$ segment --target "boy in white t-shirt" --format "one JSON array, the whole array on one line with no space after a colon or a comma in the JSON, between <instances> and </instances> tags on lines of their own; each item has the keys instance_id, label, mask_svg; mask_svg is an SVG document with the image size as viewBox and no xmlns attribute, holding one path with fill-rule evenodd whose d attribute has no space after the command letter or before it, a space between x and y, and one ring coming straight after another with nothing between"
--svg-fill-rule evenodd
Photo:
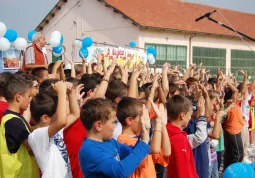
<instances>
[{"instance_id":1,"label":"boy in white t-shirt","mask_svg":"<svg viewBox=\"0 0 255 178\"><path fill-rule=\"evenodd\" d=\"M38 164L42 172L42 178L72 178L70 163L63 137L63 130L69 126L76 121L79 116L79 108L78 103L76 99L75 92L71 83L70 83L60 81L52 85L53 89L57 92L57 96L53 96L53 95L46 92L40 93L36 96L35 96L31 102L31 113L33 118L37 123L37 129L32 132L29 136L28 141L32 149ZM67 95L69 100L69 104L70 114L67 113Z\"/></svg>"}]
</instances>

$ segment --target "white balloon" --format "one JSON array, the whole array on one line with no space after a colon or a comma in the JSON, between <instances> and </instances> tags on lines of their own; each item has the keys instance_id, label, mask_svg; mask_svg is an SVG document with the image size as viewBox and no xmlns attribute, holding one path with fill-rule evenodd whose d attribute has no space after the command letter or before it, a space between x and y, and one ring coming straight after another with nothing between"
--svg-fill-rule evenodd
<instances>
[{"instance_id":1,"label":"white balloon","mask_svg":"<svg viewBox=\"0 0 255 178\"><path fill-rule=\"evenodd\" d=\"M148 60L147 53L144 53L141 57L143 63L146 64Z\"/></svg>"},{"instance_id":2,"label":"white balloon","mask_svg":"<svg viewBox=\"0 0 255 178\"><path fill-rule=\"evenodd\" d=\"M6 29L6 25L2 22L0 22L0 37L3 37L5 35L6 31L7 27Z\"/></svg>"},{"instance_id":3,"label":"white balloon","mask_svg":"<svg viewBox=\"0 0 255 178\"><path fill-rule=\"evenodd\" d=\"M50 38L49 43L51 47L56 47L60 45L60 40L56 38L52 38L54 37Z\"/></svg>"},{"instance_id":4,"label":"white balloon","mask_svg":"<svg viewBox=\"0 0 255 178\"><path fill-rule=\"evenodd\" d=\"M155 64L155 59L153 55L154 54L149 53L148 56L148 62L151 64Z\"/></svg>"},{"instance_id":5,"label":"white balloon","mask_svg":"<svg viewBox=\"0 0 255 178\"><path fill-rule=\"evenodd\" d=\"M6 51L10 49L10 44L9 40L3 37L1 37L0 40L0 51Z\"/></svg>"},{"instance_id":6,"label":"white balloon","mask_svg":"<svg viewBox=\"0 0 255 178\"><path fill-rule=\"evenodd\" d=\"M73 42L75 46L79 49L80 48L82 48L82 41L80 40L74 40L74 42Z\"/></svg>"},{"instance_id":7,"label":"white balloon","mask_svg":"<svg viewBox=\"0 0 255 178\"><path fill-rule=\"evenodd\" d=\"M14 42L14 47L19 50L23 50L26 49L27 45L28 45L26 40L23 38L17 38Z\"/></svg>"},{"instance_id":8,"label":"white balloon","mask_svg":"<svg viewBox=\"0 0 255 178\"><path fill-rule=\"evenodd\" d=\"M55 38L59 40L60 42L61 37L61 33L58 31L53 31L51 34L51 38Z\"/></svg>"},{"instance_id":9,"label":"white balloon","mask_svg":"<svg viewBox=\"0 0 255 178\"><path fill-rule=\"evenodd\" d=\"M61 53L57 53L53 52L53 55L57 57L61 56L62 54Z\"/></svg>"},{"instance_id":10,"label":"white balloon","mask_svg":"<svg viewBox=\"0 0 255 178\"><path fill-rule=\"evenodd\" d=\"M70 63L69 62L65 62L65 69L71 69L72 67Z\"/></svg>"}]
</instances>

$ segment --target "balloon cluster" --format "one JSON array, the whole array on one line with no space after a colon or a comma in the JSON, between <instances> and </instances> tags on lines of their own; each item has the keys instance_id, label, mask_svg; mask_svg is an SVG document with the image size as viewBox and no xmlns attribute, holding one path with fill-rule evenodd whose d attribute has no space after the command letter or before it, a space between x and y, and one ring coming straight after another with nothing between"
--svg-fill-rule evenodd
<instances>
[{"instance_id":1,"label":"balloon cluster","mask_svg":"<svg viewBox=\"0 0 255 178\"><path fill-rule=\"evenodd\" d=\"M157 53L155 49L153 48L155 47L149 46L147 49L147 54L148 52L147 58L149 63L151 64L155 64L155 57Z\"/></svg>"},{"instance_id":2,"label":"balloon cluster","mask_svg":"<svg viewBox=\"0 0 255 178\"><path fill-rule=\"evenodd\" d=\"M83 58L87 58L89 54L89 52L87 48L91 46L92 46L93 42L92 38L88 37L87 37L82 40L74 40L73 44L78 48L80 48L79 52L79 56L82 58L85 57Z\"/></svg>"},{"instance_id":3,"label":"balloon cluster","mask_svg":"<svg viewBox=\"0 0 255 178\"><path fill-rule=\"evenodd\" d=\"M13 29L7 29L6 25L2 22L0 22L0 51L6 51L10 49L11 45L12 42L14 46L14 47L19 50L23 50L26 49L27 45L27 43L26 39L22 38L18 38L18 36L17 32Z\"/></svg>"},{"instance_id":4,"label":"balloon cluster","mask_svg":"<svg viewBox=\"0 0 255 178\"><path fill-rule=\"evenodd\" d=\"M64 41L64 36L58 31L53 31L51 34L49 41L50 46L53 48L53 55L59 57L57 56L61 56L61 51L62 53L63 49L62 45Z\"/></svg>"}]
</instances>

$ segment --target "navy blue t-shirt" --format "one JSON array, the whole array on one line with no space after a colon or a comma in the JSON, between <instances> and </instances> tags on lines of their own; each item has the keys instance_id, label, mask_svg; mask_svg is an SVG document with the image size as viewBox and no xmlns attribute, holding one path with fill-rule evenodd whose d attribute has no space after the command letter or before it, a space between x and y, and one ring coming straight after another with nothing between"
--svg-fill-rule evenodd
<instances>
[{"instance_id":1,"label":"navy blue t-shirt","mask_svg":"<svg viewBox=\"0 0 255 178\"><path fill-rule=\"evenodd\" d=\"M206 141L205 140L202 144L194 149L193 150L194 159L196 167L197 175L198 173L199 178L208 178L209 174L209 164L208 149ZM188 125L187 128L184 129L188 135L190 134L194 134L196 131L196 127L197 123L196 120L190 120Z\"/></svg>"}]
</instances>

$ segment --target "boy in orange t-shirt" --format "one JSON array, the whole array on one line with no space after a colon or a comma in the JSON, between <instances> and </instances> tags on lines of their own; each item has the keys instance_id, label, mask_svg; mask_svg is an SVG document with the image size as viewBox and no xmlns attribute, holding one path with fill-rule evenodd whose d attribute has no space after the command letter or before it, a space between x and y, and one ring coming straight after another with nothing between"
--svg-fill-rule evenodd
<instances>
[{"instance_id":1,"label":"boy in orange t-shirt","mask_svg":"<svg viewBox=\"0 0 255 178\"><path fill-rule=\"evenodd\" d=\"M150 120L148 110L142 104L138 99L128 97L124 97L118 104L117 111L117 117L120 122L121 123L123 128L122 133L118 138L118 141L127 145L131 146L135 146L137 141L139 138L138 136L140 132L140 119L141 117L146 118L146 123L147 129L150 129ZM152 154L149 154L143 161L136 170L130 177L133 178L156 178L156 173L152 156ZM158 153L160 152L160 148L162 135L162 123L160 119L158 118L155 125L153 134L150 145L151 147L152 153ZM171 155L169 151L169 155L165 155L167 156ZM168 148L170 149L169 146L168 144Z\"/></svg>"}]
</instances>

